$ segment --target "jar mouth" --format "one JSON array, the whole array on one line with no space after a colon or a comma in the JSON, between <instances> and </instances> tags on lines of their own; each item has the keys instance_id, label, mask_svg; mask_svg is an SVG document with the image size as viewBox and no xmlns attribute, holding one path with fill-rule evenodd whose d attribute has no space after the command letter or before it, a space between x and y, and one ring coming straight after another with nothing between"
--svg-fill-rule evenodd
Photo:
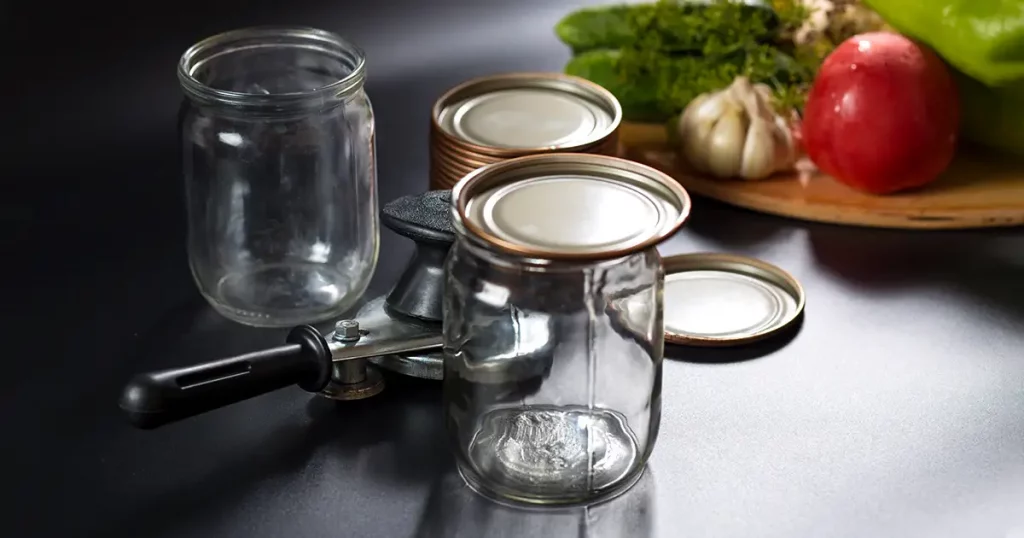
<instances>
[{"instance_id":1,"label":"jar mouth","mask_svg":"<svg viewBox=\"0 0 1024 538\"><path fill-rule=\"evenodd\" d=\"M362 88L365 78L365 59L362 50L333 33L308 27L254 27L225 32L205 39L190 47L182 56L178 65L178 77L183 89L190 98L205 102L241 106L259 106L282 107L309 105L318 106L347 97Z\"/></svg>"}]
</instances>

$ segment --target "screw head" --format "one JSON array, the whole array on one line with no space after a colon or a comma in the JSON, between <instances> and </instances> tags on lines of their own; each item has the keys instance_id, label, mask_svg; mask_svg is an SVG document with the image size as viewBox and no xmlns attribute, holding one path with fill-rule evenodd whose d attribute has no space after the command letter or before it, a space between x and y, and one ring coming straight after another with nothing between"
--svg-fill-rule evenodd
<instances>
[{"instance_id":1,"label":"screw head","mask_svg":"<svg viewBox=\"0 0 1024 538\"><path fill-rule=\"evenodd\" d=\"M349 319L336 322L335 328L334 339L343 340L356 340L360 338L360 330L358 321Z\"/></svg>"}]
</instances>

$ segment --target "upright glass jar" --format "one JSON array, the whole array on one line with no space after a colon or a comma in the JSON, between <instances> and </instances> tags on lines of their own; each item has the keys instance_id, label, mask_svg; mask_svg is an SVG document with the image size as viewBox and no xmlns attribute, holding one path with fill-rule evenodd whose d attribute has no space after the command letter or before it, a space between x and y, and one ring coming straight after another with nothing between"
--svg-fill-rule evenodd
<instances>
[{"instance_id":1,"label":"upright glass jar","mask_svg":"<svg viewBox=\"0 0 1024 538\"><path fill-rule=\"evenodd\" d=\"M456 240L449 254L444 316L444 409L449 437L462 476L475 490L494 498L532 504L572 504L593 502L622 493L639 479L655 443L659 427L664 330L662 312L664 275L656 245L676 231L685 221L690 205L686 192L670 178L650 168L625 160L595 155L565 154L523 157L484 167L460 180L452 195Z\"/></svg>"},{"instance_id":2,"label":"upright glass jar","mask_svg":"<svg viewBox=\"0 0 1024 538\"><path fill-rule=\"evenodd\" d=\"M186 97L179 117L188 218L188 251L192 273L202 294L219 313L238 322L255 326L286 326L318 322L337 316L353 305L366 289L376 266L379 241L377 207L374 118L371 104L363 88L366 68L363 52L335 34L308 28L252 28L223 33L199 42L182 55L177 75Z\"/></svg>"}]
</instances>

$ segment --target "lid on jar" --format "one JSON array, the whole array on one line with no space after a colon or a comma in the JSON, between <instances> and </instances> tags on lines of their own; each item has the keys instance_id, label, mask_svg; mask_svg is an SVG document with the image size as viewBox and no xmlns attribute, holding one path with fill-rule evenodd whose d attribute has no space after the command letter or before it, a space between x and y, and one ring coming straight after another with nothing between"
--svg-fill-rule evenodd
<instances>
[{"instance_id":1,"label":"lid on jar","mask_svg":"<svg viewBox=\"0 0 1024 538\"><path fill-rule=\"evenodd\" d=\"M805 303L805 294L801 285L793 276L778 267L760 260L737 255L717 253L697 253L664 257L665 281L663 290L665 338L668 343L703 346L725 346L746 344L772 336L792 325L803 311Z\"/></svg>"},{"instance_id":2,"label":"lid on jar","mask_svg":"<svg viewBox=\"0 0 1024 538\"><path fill-rule=\"evenodd\" d=\"M618 129L622 116L621 107L615 97L602 87L581 78L555 73L516 73L474 79L452 89L436 102L433 113L435 125L452 143L480 153L498 155L514 152L518 154L547 151L570 151L594 146L608 139Z\"/></svg>"},{"instance_id":3,"label":"lid on jar","mask_svg":"<svg viewBox=\"0 0 1024 538\"><path fill-rule=\"evenodd\" d=\"M499 249L518 256L554 260L595 260L619 257L656 245L676 232L688 218L691 202L685 190L672 178L654 169L631 161L607 156L584 154L548 154L516 158L483 167L465 176L453 190L453 219L465 232Z\"/></svg>"}]
</instances>

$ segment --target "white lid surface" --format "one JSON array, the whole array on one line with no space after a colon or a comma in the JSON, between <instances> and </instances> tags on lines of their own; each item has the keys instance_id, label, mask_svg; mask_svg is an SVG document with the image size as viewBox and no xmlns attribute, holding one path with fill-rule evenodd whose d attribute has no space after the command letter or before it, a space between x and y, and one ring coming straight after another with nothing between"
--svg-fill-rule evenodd
<instances>
[{"instance_id":1,"label":"white lid surface","mask_svg":"<svg viewBox=\"0 0 1024 538\"><path fill-rule=\"evenodd\" d=\"M472 144L500 148L520 149L569 147L598 140L612 124L613 119L607 111L589 100L578 95L549 88L515 88L490 92L454 104L443 111L438 123L446 131Z\"/></svg>"}]
</instances>

